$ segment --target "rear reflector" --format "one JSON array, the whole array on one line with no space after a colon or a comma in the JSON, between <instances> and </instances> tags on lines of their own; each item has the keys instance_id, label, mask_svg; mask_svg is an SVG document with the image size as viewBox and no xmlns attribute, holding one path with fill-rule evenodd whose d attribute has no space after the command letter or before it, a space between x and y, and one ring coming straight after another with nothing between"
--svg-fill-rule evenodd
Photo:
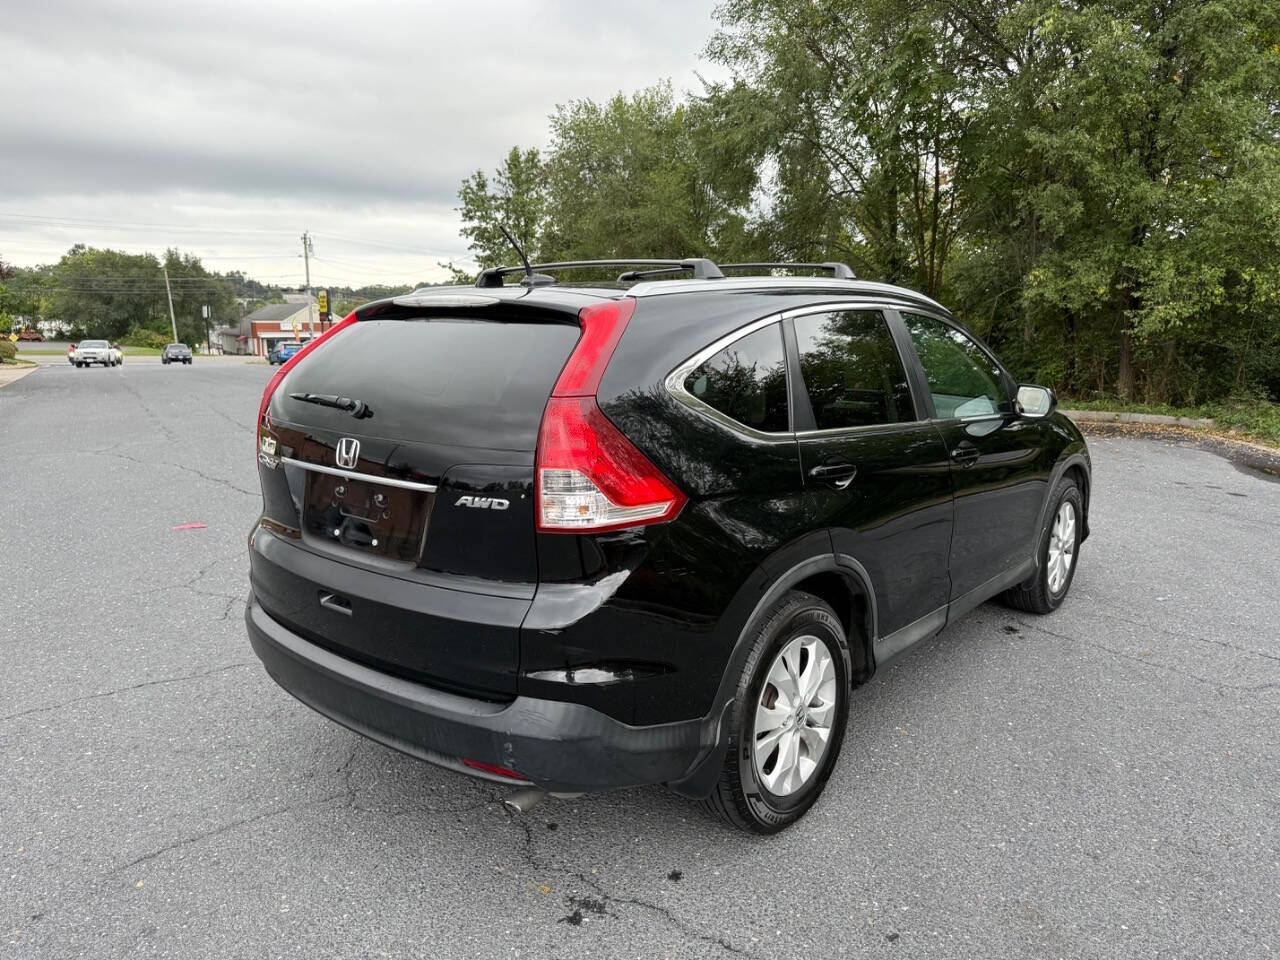
<instances>
[{"instance_id":1,"label":"rear reflector","mask_svg":"<svg viewBox=\"0 0 1280 960\"><path fill-rule=\"evenodd\" d=\"M464 757L461 762L466 766L478 770L506 778L523 781L528 779L522 774L516 771L499 766L490 764Z\"/></svg>"}]
</instances>

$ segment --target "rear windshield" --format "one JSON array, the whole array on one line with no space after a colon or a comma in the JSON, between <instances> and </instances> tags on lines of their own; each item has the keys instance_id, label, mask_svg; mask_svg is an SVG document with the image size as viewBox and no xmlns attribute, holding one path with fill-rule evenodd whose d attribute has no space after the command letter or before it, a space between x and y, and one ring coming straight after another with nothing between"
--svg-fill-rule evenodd
<instances>
[{"instance_id":1,"label":"rear windshield","mask_svg":"<svg viewBox=\"0 0 1280 960\"><path fill-rule=\"evenodd\" d=\"M578 325L433 318L359 321L335 336L333 340L307 356L276 392L285 418L297 423L314 424L388 438L473 447L534 450L542 413L552 388L580 333ZM301 392L343 396L365 402L374 416L358 422L343 412L293 400L287 394Z\"/></svg>"},{"instance_id":2,"label":"rear windshield","mask_svg":"<svg viewBox=\"0 0 1280 960\"><path fill-rule=\"evenodd\" d=\"M81 342L79 346L85 348L108 348L108 342L101 340L87 340Z\"/></svg>"}]
</instances>

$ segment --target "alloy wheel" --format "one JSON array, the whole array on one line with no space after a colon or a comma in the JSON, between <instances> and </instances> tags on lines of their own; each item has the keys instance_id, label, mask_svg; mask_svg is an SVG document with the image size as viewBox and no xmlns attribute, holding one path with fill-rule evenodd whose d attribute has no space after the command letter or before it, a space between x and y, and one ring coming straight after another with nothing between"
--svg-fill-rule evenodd
<instances>
[{"instance_id":1,"label":"alloy wheel","mask_svg":"<svg viewBox=\"0 0 1280 960\"><path fill-rule=\"evenodd\" d=\"M1076 513L1074 504L1065 499L1060 506L1053 524L1048 550L1047 582L1050 592L1057 595L1064 589L1073 565L1076 545Z\"/></svg>"},{"instance_id":2,"label":"alloy wheel","mask_svg":"<svg viewBox=\"0 0 1280 960\"><path fill-rule=\"evenodd\" d=\"M814 776L826 751L836 714L837 674L832 656L826 642L816 636L804 635L791 639L776 656L767 673L756 711L753 735L753 754L756 772L762 784L774 795L788 796L799 790Z\"/></svg>"}]
</instances>

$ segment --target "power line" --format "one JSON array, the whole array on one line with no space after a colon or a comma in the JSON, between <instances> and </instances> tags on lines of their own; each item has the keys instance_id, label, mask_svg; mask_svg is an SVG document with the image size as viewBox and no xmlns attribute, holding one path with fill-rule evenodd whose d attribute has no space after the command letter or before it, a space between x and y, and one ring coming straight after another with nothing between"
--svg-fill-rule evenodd
<instances>
[{"instance_id":1,"label":"power line","mask_svg":"<svg viewBox=\"0 0 1280 960\"><path fill-rule=\"evenodd\" d=\"M241 228L219 228L194 226L189 224L141 221L128 221L105 219L58 217L15 213L0 211L0 218L76 226L86 225L112 227L158 227L200 232L268 235L277 236L287 235L288 231L279 229Z\"/></svg>"},{"instance_id":2,"label":"power line","mask_svg":"<svg viewBox=\"0 0 1280 960\"><path fill-rule=\"evenodd\" d=\"M406 255L415 255L433 257L449 258L448 254L409 248L397 243L392 243L385 240L377 240L369 238L355 237L347 235L340 235L326 232L314 231L315 236L374 246L378 246L400 251Z\"/></svg>"}]
</instances>

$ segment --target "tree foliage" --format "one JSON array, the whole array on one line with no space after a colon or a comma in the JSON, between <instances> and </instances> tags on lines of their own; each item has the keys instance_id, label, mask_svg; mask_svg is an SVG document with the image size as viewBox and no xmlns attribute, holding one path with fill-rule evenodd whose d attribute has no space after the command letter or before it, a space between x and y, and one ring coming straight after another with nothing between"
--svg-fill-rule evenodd
<instances>
[{"instance_id":1,"label":"tree foliage","mask_svg":"<svg viewBox=\"0 0 1280 960\"><path fill-rule=\"evenodd\" d=\"M201 308L207 304L212 310L210 325L235 322L240 314L233 286L226 278L207 272L198 258L170 248L161 259L152 254L134 254L76 244L55 264L27 269L15 269L0 296L13 299L13 314L59 322L73 339L89 337L122 340L132 331L152 331L172 337L163 269L168 269L179 341L193 344L205 341L205 324Z\"/></svg>"},{"instance_id":2,"label":"tree foliage","mask_svg":"<svg viewBox=\"0 0 1280 960\"><path fill-rule=\"evenodd\" d=\"M463 184L461 214L481 265L513 260L494 223L513 222L540 258L630 256L848 260L861 276L910 285L945 301L996 345L1021 379L1047 383L1077 396L1108 394L1160 402L1200 402L1265 386L1280 396L1280 5L1264 0L1001 0L983 4L930 0L725 0L705 55L727 69L731 78L682 99L666 83L603 102L575 101L555 109L544 153L514 149L491 181L478 171Z\"/></svg>"}]
</instances>

